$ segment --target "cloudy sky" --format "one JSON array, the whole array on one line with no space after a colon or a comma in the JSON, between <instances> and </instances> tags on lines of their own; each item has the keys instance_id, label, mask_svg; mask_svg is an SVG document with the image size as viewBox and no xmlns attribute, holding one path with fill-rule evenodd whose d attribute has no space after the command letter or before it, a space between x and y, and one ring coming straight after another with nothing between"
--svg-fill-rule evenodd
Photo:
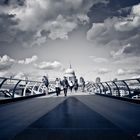
<instances>
[{"instance_id":1,"label":"cloudy sky","mask_svg":"<svg viewBox=\"0 0 140 140\"><path fill-rule=\"evenodd\" d=\"M0 0L0 76L5 76L7 77L12 76L16 78L24 78L25 76L35 80L40 79L44 74L48 74L50 78L62 76L65 70L69 67L69 63L71 62L73 68L78 77L83 76L87 80L94 80L99 75L103 81L111 80L115 78L121 79L125 78L140 77L140 0L66 0Z\"/></svg>"}]
</instances>

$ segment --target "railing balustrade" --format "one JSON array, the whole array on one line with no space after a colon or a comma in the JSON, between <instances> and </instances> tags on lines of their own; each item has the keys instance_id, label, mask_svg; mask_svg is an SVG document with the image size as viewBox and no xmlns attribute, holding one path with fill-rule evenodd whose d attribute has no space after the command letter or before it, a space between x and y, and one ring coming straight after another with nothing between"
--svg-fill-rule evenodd
<instances>
[{"instance_id":1,"label":"railing balustrade","mask_svg":"<svg viewBox=\"0 0 140 140\"><path fill-rule=\"evenodd\" d=\"M108 95L121 97L130 98L135 99L133 98L139 99L140 97L140 79L124 79L126 80L122 80L110 81L97 83L91 82L91 81L86 84L86 88L88 92L91 92L92 90L93 93L104 94Z\"/></svg>"},{"instance_id":2,"label":"railing balustrade","mask_svg":"<svg viewBox=\"0 0 140 140\"><path fill-rule=\"evenodd\" d=\"M51 92L54 92L55 90L53 81L52 83L51 81L47 90L46 86L43 83L43 82L27 80L18 79L8 78L0 77L0 100L6 99L10 99L15 98L22 97L35 95L42 94L46 93L47 94Z\"/></svg>"}]
</instances>

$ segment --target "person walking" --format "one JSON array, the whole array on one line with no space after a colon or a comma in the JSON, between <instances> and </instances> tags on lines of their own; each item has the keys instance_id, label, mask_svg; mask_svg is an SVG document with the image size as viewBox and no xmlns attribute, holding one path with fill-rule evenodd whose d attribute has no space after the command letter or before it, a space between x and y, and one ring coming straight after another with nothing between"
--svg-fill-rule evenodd
<instances>
[{"instance_id":1,"label":"person walking","mask_svg":"<svg viewBox=\"0 0 140 140\"><path fill-rule=\"evenodd\" d=\"M42 81L47 88L48 88L49 84L49 81L47 76L43 76Z\"/></svg>"},{"instance_id":2,"label":"person walking","mask_svg":"<svg viewBox=\"0 0 140 140\"><path fill-rule=\"evenodd\" d=\"M57 97L60 93L61 91L61 80L60 82L59 78L56 78L55 83L55 88Z\"/></svg>"},{"instance_id":3,"label":"person walking","mask_svg":"<svg viewBox=\"0 0 140 140\"><path fill-rule=\"evenodd\" d=\"M75 76L74 85L74 89L76 93L78 89L79 84L78 86L78 81Z\"/></svg>"},{"instance_id":4,"label":"person walking","mask_svg":"<svg viewBox=\"0 0 140 140\"><path fill-rule=\"evenodd\" d=\"M44 90L45 94L49 92L48 91L49 81L47 76L43 76L42 81L46 88L46 90L45 92Z\"/></svg>"},{"instance_id":5,"label":"person walking","mask_svg":"<svg viewBox=\"0 0 140 140\"><path fill-rule=\"evenodd\" d=\"M85 81L83 77L80 77L80 79L81 91L84 92L85 90Z\"/></svg>"},{"instance_id":6,"label":"person walking","mask_svg":"<svg viewBox=\"0 0 140 140\"><path fill-rule=\"evenodd\" d=\"M74 85L72 81L69 81L69 88L72 94L73 85Z\"/></svg>"},{"instance_id":7,"label":"person walking","mask_svg":"<svg viewBox=\"0 0 140 140\"><path fill-rule=\"evenodd\" d=\"M62 84L64 92L64 96L67 96L67 90L69 85L68 82L67 78L64 76L64 78L62 82Z\"/></svg>"}]
</instances>

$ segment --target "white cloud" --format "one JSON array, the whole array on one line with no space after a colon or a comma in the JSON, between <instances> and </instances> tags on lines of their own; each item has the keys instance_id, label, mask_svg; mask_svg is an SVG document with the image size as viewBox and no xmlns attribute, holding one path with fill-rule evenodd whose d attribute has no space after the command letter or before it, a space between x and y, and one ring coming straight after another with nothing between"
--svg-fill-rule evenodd
<instances>
[{"instance_id":1,"label":"white cloud","mask_svg":"<svg viewBox=\"0 0 140 140\"><path fill-rule=\"evenodd\" d=\"M70 32L77 27L77 24L74 22L67 21L62 15L60 15L55 19L57 20L46 22L41 30L42 30L46 29L44 30L49 32L49 33L48 37L52 39L53 40L58 39L56 38L64 39L68 39L68 33Z\"/></svg>"},{"instance_id":2,"label":"white cloud","mask_svg":"<svg viewBox=\"0 0 140 140\"><path fill-rule=\"evenodd\" d=\"M140 15L140 2L139 4L134 6L132 9L132 13L136 15Z\"/></svg>"},{"instance_id":3,"label":"white cloud","mask_svg":"<svg viewBox=\"0 0 140 140\"><path fill-rule=\"evenodd\" d=\"M21 64L30 64L37 61L38 57L35 55L30 58L26 58L25 60L19 60L18 63Z\"/></svg>"},{"instance_id":4,"label":"white cloud","mask_svg":"<svg viewBox=\"0 0 140 140\"><path fill-rule=\"evenodd\" d=\"M139 49L139 39L138 39L140 35L140 14L139 10L140 4L137 5L132 7L131 13L126 17L120 17L122 18L115 17L106 19L103 23L93 23L92 27L88 30L87 35L87 39L107 47L108 45L108 44L113 46L114 48L116 44L117 43L113 44L114 42L118 42L116 47L121 47L117 45L126 46L129 44L131 44L132 48L131 50L130 47L127 48L122 48L122 50L124 49L124 52L125 53L127 53L131 51L133 52L131 53L137 53ZM118 52L116 53L121 53L121 50ZM126 49L128 50L125 52Z\"/></svg>"},{"instance_id":5,"label":"white cloud","mask_svg":"<svg viewBox=\"0 0 140 140\"><path fill-rule=\"evenodd\" d=\"M12 66L15 62L15 60L6 55L5 55L1 57L0 55L0 70L5 70L11 68Z\"/></svg>"},{"instance_id":6,"label":"white cloud","mask_svg":"<svg viewBox=\"0 0 140 140\"><path fill-rule=\"evenodd\" d=\"M131 44L128 44L123 46L117 51L111 51L111 56L114 58L119 58L124 57L124 53L126 49L132 47Z\"/></svg>"},{"instance_id":7,"label":"white cloud","mask_svg":"<svg viewBox=\"0 0 140 140\"><path fill-rule=\"evenodd\" d=\"M93 61L97 63L104 63L108 62L108 59L104 58L95 58Z\"/></svg>"},{"instance_id":8,"label":"white cloud","mask_svg":"<svg viewBox=\"0 0 140 140\"><path fill-rule=\"evenodd\" d=\"M13 78L16 79L24 79L25 80L27 76L26 75L26 74L22 72L17 72L19 73L15 74Z\"/></svg>"},{"instance_id":9,"label":"white cloud","mask_svg":"<svg viewBox=\"0 0 140 140\"><path fill-rule=\"evenodd\" d=\"M133 68L129 69L123 68L125 69L120 68L119 70L118 68L117 75L121 76L122 75L136 75L134 76L139 75L140 75L140 68Z\"/></svg>"},{"instance_id":10,"label":"white cloud","mask_svg":"<svg viewBox=\"0 0 140 140\"><path fill-rule=\"evenodd\" d=\"M78 27L82 25L84 26L85 24L89 23L89 18L87 14L93 4L102 3L106 4L107 2L108 4L108 0L58 0L25 0L23 5L21 6L16 5L12 3L6 11L10 14L14 15L16 20L18 20L18 24L14 27L16 28L23 31L31 32L34 34L29 36L31 37L30 38L25 45L30 46L39 46L47 42L48 37L52 39L52 40L59 39L68 39L68 36L70 32L71 32ZM38 37L33 35L39 33L38 32L46 31L47 33L44 35L38 36ZM25 42L24 40L23 38L23 42Z\"/></svg>"},{"instance_id":11,"label":"white cloud","mask_svg":"<svg viewBox=\"0 0 140 140\"><path fill-rule=\"evenodd\" d=\"M52 62L48 62L44 61L39 64L35 64L34 66L39 69L46 70L63 70L63 67L61 63L57 61Z\"/></svg>"},{"instance_id":12,"label":"white cloud","mask_svg":"<svg viewBox=\"0 0 140 140\"><path fill-rule=\"evenodd\" d=\"M136 75L138 76L133 76L132 79L135 79L140 78L140 75Z\"/></svg>"},{"instance_id":13,"label":"white cloud","mask_svg":"<svg viewBox=\"0 0 140 140\"><path fill-rule=\"evenodd\" d=\"M133 7L130 15L126 18L120 19L120 21L117 21L119 22L115 24L115 26L116 30L121 31L130 31L134 29L139 27L140 25L140 4L139 4L135 6L133 6Z\"/></svg>"},{"instance_id":14,"label":"white cloud","mask_svg":"<svg viewBox=\"0 0 140 140\"><path fill-rule=\"evenodd\" d=\"M6 71L0 71L0 77L6 77L6 76L8 72Z\"/></svg>"},{"instance_id":15,"label":"white cloud","mask_svg":"<svg viewBox=\"0 0 140 140\"><path fill-rule=\"evenodd\" d=\"M87 38L88 40L92 40L96 39L96 37L102 36L106 30L106 28L104 24L102 23L93 23L91 28L87 33Z\"/></svg>"},{"instance_id":16,"label":"white cloud","mask_svg":"<svg viewBox=\"0 0 140 140\"><path fill-rule=\"evenodd\" d=\"M111 71L106 68L101 68L99 69L98 70L98 74L105 74L110 72Z\"/></svg>"},{"instance_id":17,"label":"white cloud","mask_svg":"<svg viewBox=\"0 0 140 140\"><path fill-rule=\"evenodd\" d=\"M120 75L124 75L125 74L125 70L121 69L118 69L117 74Z\"/></svg>"},{"instance_id":18,"label":"white cloud","mask_svg":"<svg viewBox=\"0 0 140 140\"><path fill-rule=\"evenodd\" d=\"M44 21L46 21L54 19L60 14L71 16L76 15L78 13L86 14L94 1L93 2L90 0L77 0L73 1L69 0L62 0L58 1L52 0L25 0L25 5L21 7L12 7L14 8L10 9L10 13L15 14L18 19L20 19L20 23L18 26L20 29L25 30L31 30L29 29L35 30L35 29L40 27ZM102 1L104 0L99 0L94 2L97 3L98 1Z\"/></svg>"},{"instance_id":19,"label":"white cloud","mask_svg":"<svg viewBox=\"0 0 140 140\"><path fill-rule=\"evenodd\" d=\"M106 58L93 56L89 56L89 58L90 58L96 63L107 63L109 60Z\"/></svg>"},{"instance_id":20,"label":"white cloud","mask_svg":"<svg viewBox=\"0 0 140 140\"><path fill-rule=\"evenodd\" d=\"M85 14L77 14L77 18L79 19L82 24L86 24L90 22L88 21L90 20L88 16Z\"/></svg>"},{"instance_id":21,"label":"white cloud","mask_svg":"<svg viewBox=\"0 0 140 140\"><path fill-rule=\"evenodd\" d=\"M36 36L35 34L35 36L32 43L31 42L31 47L36 46L40 46L46 43L47 39L46 36ZM27 45L26 43L25 46Z\"/></svg>"}]
</instances>

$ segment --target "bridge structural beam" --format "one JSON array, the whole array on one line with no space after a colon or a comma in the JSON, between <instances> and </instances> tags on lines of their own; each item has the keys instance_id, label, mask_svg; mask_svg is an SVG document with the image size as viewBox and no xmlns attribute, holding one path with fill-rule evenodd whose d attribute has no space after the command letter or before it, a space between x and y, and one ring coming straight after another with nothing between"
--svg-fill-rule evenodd
<instances>
[{"instance_id":1,"label":"bridge structural beam","mask_svg":"<svg viewBox=\"0 0 140 140\"><path fill-rule=\"evenodd\" d=\"M34 90L36 85L37 85L37 82L36 82L33 87L31 91L31 95L33 95Z\"/></svg>"},{"instance_id":2,"label":"bridge structural beam","mask_svg":"<svg viewBox=\"0 0 140 140\"><path fill-rule=\"evenodd\" d=\"M3 80L0 84L0 90L2 86L7 80L7 78L3 79Z\"/></svg>"},{"instance_id":3,"label":"bridge structural beam","mask_svg":"<svg viewBox=\"0 0 140 140\"><path fill-rule=\"evenodd\" d=\"M97 89L100 88L94 84L96 83L91 84Z\"/></svg>"},{"instance_id":4,"label":"bridge structural beam","mask_svg":"<svg viewBox=\"0 0 140 140\"><path fill-rule=\"evenodd\" d=\"M130 99L131 97L131 91L127 83L123 80L122 81L126 86L128 90L129 94Z\"/></svg>"},{"instance_id":5,"label":"bridge structural beam","mask_svg":"<svg viewBox=\"0 0 140 140\"><path fill-rule=\"evenodd\" d=\"M112 91L110 86L106 81L105 83L108 87L110 91L111 96L112 95Z\"/></svg>"},{"instance_id":6,"label":"bridge structural beam","mask_svg":"<svg viewBox=\"0 0 140 140\"><path fill-rule=\"evenodd\" d=\"M12 98L14 98L15 92L18 85L21 81L20 79L16 84L13 89L13 93Z\"/></svg>"},{"instance_id":7,"label":"bridge structural beam","mask_svg":"<svg viewBox=\"0 0 140 140\"><path fill-rule=\"evenodd\" d=\"M98 87L100 91L100 95L102 92L100 85L96 83L96 84Z\"/></svg>"},{"instance_id":8,"label":"bridge structural beam","mask_svg":"<svg viewBox=\"0 0 140 140\"><path fill-rule=\"evenodd\" d=\"M24 87L23 96L26 96L26 92L27 88L31 82L29 80L27 84L26 82L26 86Z\"/></svg>"},{"instance_id":9,"label":"bridge structural beam","mask_svg":"<svg viewBox=\"0 0 140 140\"><path fill-rule=\"evenodd\" d=\"M103 88L103 92L104 92L104 90L106 95L106 90L103 84L104 83L99 83L101 84Z\"/></svg>"},{"instance_id":10,"label":"bridge structural beam","mask_svg":"<svg viewBox=\"0 0 140 140\"><path fill-rule=\"evenodd\" d=\"M140 83L140 79L136 79L139 83Z\"/></svg>"},{"instance_id":11,"label":"bridge structural beam","mask_svg":"<svg viewBox=\"0 0 140 140\"><path fill-rule=\"evenodd\" d=\"M120 91L118 85L117 86L116 82L112 81L112 83L116 86L118 93L119 98L120 96Z\"/></svg>"}]
</instances>

